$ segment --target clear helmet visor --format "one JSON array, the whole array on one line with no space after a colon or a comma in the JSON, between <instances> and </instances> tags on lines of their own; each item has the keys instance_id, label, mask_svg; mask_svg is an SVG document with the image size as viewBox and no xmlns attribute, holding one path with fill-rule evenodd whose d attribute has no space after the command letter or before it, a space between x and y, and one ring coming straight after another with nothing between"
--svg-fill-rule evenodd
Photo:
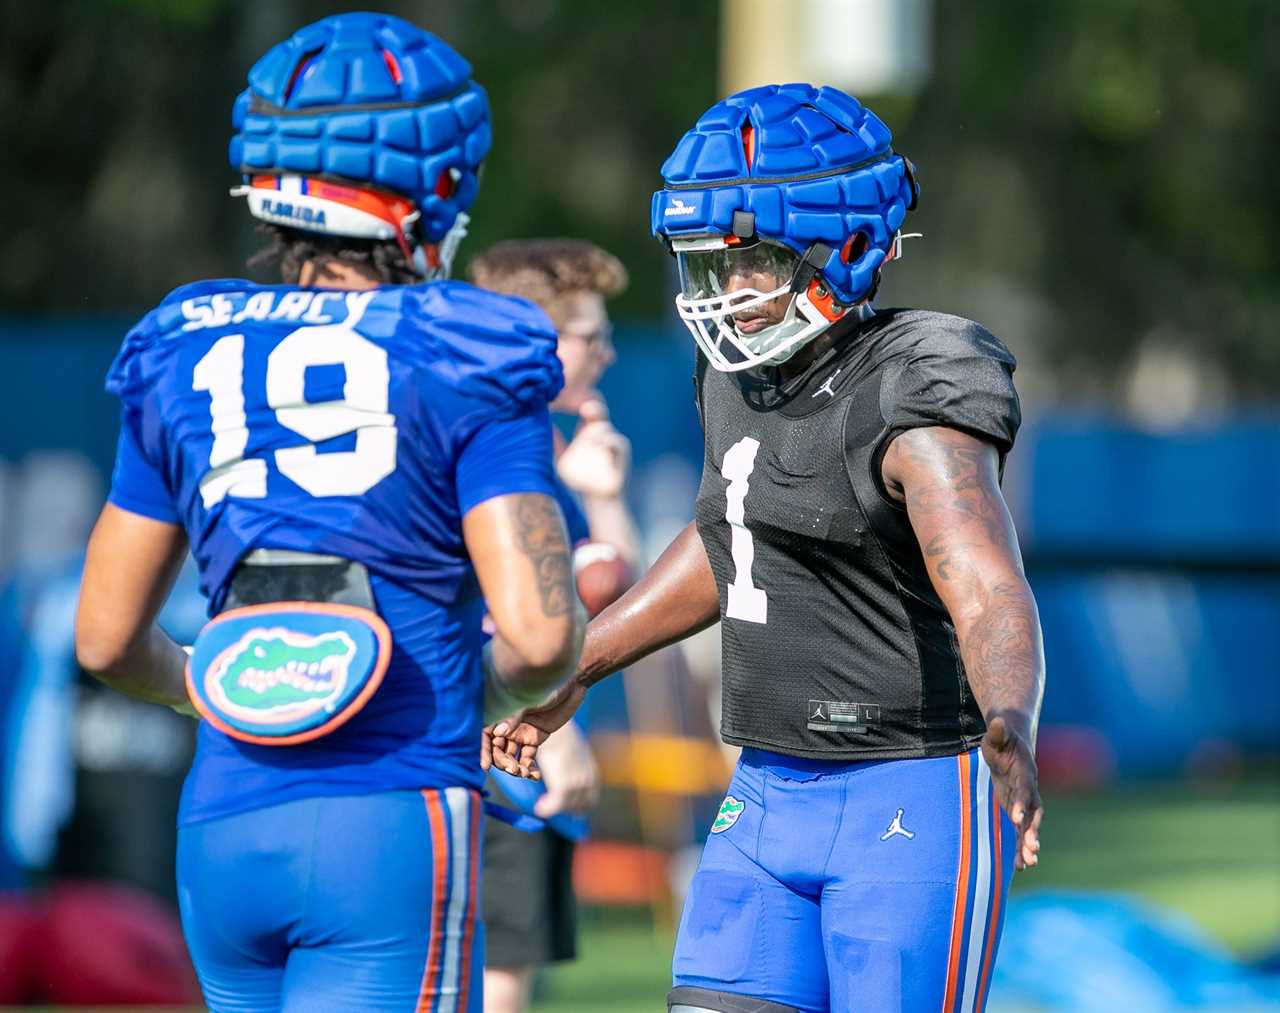
<instances>
[{"instance_id":1,"label":"clear helmet visor","mask_svg":"<svg viewBox=\"0 0 1280 1013\"><path fill-rule=\"evenodd\" d=\"M783 362L830 323L815 311L804 292L793 292L793 285L802 259L786 246L765 240L744 244L734 243L722 237L673 241L682 289L676 300L677 310L713 366L725 372Z\"/></svg>"},{"instance_id":2,"label":"clear helmet visor","mask_svg":"<svg viewBox=\"0 0 1280 1013\"><path fill-rule=\"evenodd\" d=\"M787 247L767 241L759 241L750 244L726 245L719 249L695 250L677 253L682 293L687 300L699 300L727 295L737 291L752 290L759 293L771 293L781 288L788 288L800 264L800 258Z\"/></svg>"}]
</instances>

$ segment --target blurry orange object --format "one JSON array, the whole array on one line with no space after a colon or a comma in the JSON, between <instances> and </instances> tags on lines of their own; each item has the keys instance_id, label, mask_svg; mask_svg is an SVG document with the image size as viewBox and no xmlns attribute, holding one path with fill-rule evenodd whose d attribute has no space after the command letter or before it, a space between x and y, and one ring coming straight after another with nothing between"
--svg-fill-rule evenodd
<instances>
[{"instance_id":1,"label":"blurry orange object","mask_svg":"<svg viewBox=\"0 0 1280 1013\"><path fill-rule=\"evenodd\" d=\"M664 902L669 894L669 886L667 866L668 856L660 850L630 843L588 840L578 845L575 852L573 874L574 891L581 902L592 904L621 904L650 905Z\"/></svg>"},{"instance_id":2,"label":"blurry orange object","mask_svg":"<svg viewBox=\"0 0 1280 1013\"><path fill-rule=\"evenodd\" d=\"M604 783L651 793L681 795L722 795L730 777L730 771L717 744L711 740L674 735L599 733L591 737Z\"/></svg>"}]
</instances>

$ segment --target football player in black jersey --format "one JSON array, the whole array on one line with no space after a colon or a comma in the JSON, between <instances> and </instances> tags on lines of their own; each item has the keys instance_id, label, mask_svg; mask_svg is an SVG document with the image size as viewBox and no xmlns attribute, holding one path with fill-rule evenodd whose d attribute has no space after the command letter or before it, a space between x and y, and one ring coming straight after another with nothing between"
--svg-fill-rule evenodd
<instances>
[{"instance_id":1,"label":"football player in black jersey","mask_svg":"<svg viewBox=\"0 0 1280 1013\"><path fill-rule=\"evenodd\" d=\"M1041 815L1033 748L1045 675L1039 621L999 479L1020 421L1012 354L978 323L929 311L870 308L880 269L900 250L902 221L917 199L914 168L892 148L889 130L869 111L836 89L787 84L749 90L713 106L681 141L663 168L665 186L653 199L653 231L677 257L682 283L676 306L698 342L695 388L706 453L695 518L633 589L591 622L577 677L547 704L492 728L492 744L531 770L536 746L575 710L589 687L603 677L720 619L724 670L723 736L744 749L690 889L676 944L671 1010L981 1010L985 1004L1013 868L1036 865Z\"/></svg>"}]
</instances>

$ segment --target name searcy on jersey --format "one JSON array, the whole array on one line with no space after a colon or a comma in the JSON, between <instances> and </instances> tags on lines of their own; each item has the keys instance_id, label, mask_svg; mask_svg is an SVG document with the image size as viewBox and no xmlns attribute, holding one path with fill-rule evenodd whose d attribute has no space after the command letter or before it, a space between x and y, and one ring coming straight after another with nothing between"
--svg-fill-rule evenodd
<instances>
[{"instance_id":1,"label":"name searcy on jersey","mask_svg":"<svg viewBox=\"0 0 1280 1013\"><path fill-rule=\"evenodd\" d=\"M181 301L181 310L187 321L183 326L184 331L235 324L248 320L282 320L321 325L338 323L350 319L358 320L376 294L376 290L355 292L300 290L219 293Z\"/></svg>"}]
</instances>

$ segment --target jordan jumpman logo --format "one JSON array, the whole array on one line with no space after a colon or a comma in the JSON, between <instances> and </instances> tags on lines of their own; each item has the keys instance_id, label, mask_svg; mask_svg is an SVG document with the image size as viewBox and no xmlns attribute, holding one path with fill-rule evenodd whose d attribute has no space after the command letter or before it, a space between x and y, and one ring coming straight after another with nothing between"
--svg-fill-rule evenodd
<instances>
[{"instance_id":1,"label":"jordan jumpman logo","mask_svg":"<svg viewBox=\"0 0 1280 1013\"><path fill-rule=\"evenodd\" d=\"M816 397L823 393L834 399L834 393L832 385L836 378L843 370L838 368L834 373L829 376L826 380L810 397Z\"/></svg>"},{"instance_id":2,"label":"jordan jumpman logo","mask_svg":"<svg viewBox=\"0 0 1280 1013\"><path fill-rule=\"evenodd\" d=\"M885 833L880 838L881 841L886 841L896 835L900 835L910 840L914 838L915 833L907 830L902 826L902 818L904 814L904 810L900 808L896 810L896 814Z\"/></svg>"}]
</instances>

